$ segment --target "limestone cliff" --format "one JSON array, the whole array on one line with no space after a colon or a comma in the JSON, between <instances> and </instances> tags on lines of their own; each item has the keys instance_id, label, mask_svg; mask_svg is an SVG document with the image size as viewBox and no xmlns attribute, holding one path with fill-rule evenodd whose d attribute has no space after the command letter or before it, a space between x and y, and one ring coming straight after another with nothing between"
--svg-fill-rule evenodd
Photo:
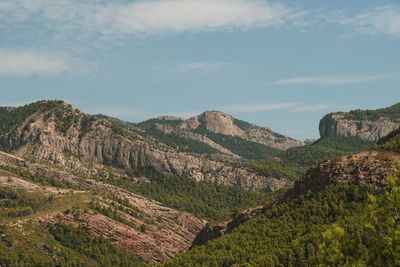
<instances>
[{"instance_id":1,"label":"limestone cliff","mask_svg":"<svg viewBox=\"0 0 400 267\"><path fill-rule=\"evenodd\" d=\"M242 121L238 120L227 114L217 111L207 111L199 115L191 118L183 122L178 126L181 128L194 130L200 127L212 133L238 137L250 141L266 145L270 147L284 150L291 147L304 145L304 142L287 137L276 133L267 127L261 127Z\"/></svg>"},{"instance_id":2,"label":"limestone cliff","mask_svg":"<svg viewBox=\"0 0 400 267\"><path fill-rule=\"evenodd\" d=\"M394 130L400 127L400 103L387 108L375 110L354 110L346 113L342 112L332 113L328 114L321 119L319 126L319 130L321 138L333 135L351 137L356 136L366 141L371 141L375 142L388 134Z\"/></svg>"}]
</instances>

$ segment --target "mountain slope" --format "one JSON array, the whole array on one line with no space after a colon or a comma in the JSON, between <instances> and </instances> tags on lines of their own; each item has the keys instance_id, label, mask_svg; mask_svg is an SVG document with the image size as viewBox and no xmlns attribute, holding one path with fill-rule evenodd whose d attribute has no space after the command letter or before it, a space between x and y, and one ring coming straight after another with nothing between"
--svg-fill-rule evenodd
<instances>
[{"instance_id":1,"label":"mountain slope","mask_svg":"<svg viewBox=\"0 0 400 267\"><path fill-rule=\"evenodd\" d=\"M111 121L128 130L145 137L149 137L181 151L194 153L203 155L223 157L233 159L260 159L270 155L274 155L280 151L291 147L304 145L304 142L289 138L274 132L266 127L260 127L234 118L222 112L214 111L207 111L199 115L186 120L185 119L171 116L165 116L145 121L137 124L124 122L103 116L100 117Z\"/></svg>"},{"instance_id":2,"label":"mountain slope","mask_svg":"<svg viewBox=\"0 0 400 267\"><path fill-rule=\"evenodd\" d=\"M195 240L194 247L189 251L163 263L163 266L226 266L234 265L267 266L316 266L330 261L337 256L341 265L349 264L356 258L361 265L373 261L378 254L378 262L386 262L385 266L391 262L387 254L397 257L395 251L383 251L388 245L371 226L370 218L371 214L370 206L376 198L385 199L386 179L394 174L393 166L397 165L400 158L397 143L390 140L397 140L399 136L397 130L372 150L333 159L319 164L311 169L278 201L240 215L232 221L210 227L201 231ZM398 230L398 206L386 206L384 212L390 212L391 233ZM339 225L346 235L333 236L331 230ZM346 242L346 246L339 252L352 256L348 258L337 252L339 243ZM383 227L383 221L377 221L378 227ZM393 242L398 242L398 237L393 236ZM397 170L397 184L400 174L400 170ZM327 245L333 247L331 251L326 250ZM389 149L388 145L396 144ZM375 250L381 245L380 251Z\"/></svg>"},{"instance_id":3,"label":"mountain slope","mask_svg":"<svg viewBox=\"0 0 400 267\"><path fill-rule=\"evenodd\" d=\"M40 101L11 111L5 116L0 117L0 144L3 148L14 153L50 162L55 165L80 174L90 176L95 175L108 177L111 173L118 176L125 175L126 169L132 169L140 167L144 167L168 174L185 175L200 180L214 181L228 185L237 185L248 189L273 191L287 183L284 179L278 180L272 177L267 177L251 173L244 169L233 167L220 161L205 159L199 156L183 153L162 144L158 144L135 134L130 133L111 123L80 112L64 102L60 101ZM104 169L104 165L111 166Z\"/></svg>"},{"instance_id":4,"label":"mountain slope","mask_svg":"<svg viewBox=\"0 0 400 267\"><path fill-rule=\"evenodd\" d=\"M188 249L197 232L204 226L205 222L188 213L179 211L166 207L155 201L132 193L115 186L83 177L76 176L45 164L31 162L19 157L2 152L0 152L0 189L11 191L7 188L18 188L21 199L33 195L31 202L35 205L30 208L25 200L20 204L12 206L0 205L0 211L2 215L1 225L3 230L10 229L19 230L14 234L18 236L32 232L28 229L38 229L47 228L49 224L54 226L60 223L84 227L89 232L96 236L102 236L114 244L138 256L145 261L157 262L171 257L180 251ZM16 199L5 194L0 194L4 204L9 199ZM11 242L11 247L17 251L21 244ZM32 233L32 238L41 239L41 233Z\"/></svg>"},{"instance_id":5,"label":"mountain slope","mask_svg":"<svg viewBox=\"0 0 400 267\"><path fill-rule=\"evenodd\" d=\"M340 136L357 136L364 140L376 142L381 138L385 136L394 130L400 127L400 103L398 103L389 107L375 110L355 110L348 112L339 112L327 114L324 118L321 119L319 126L319 131L322 138L333 135Z\"/></svg>"}]
</instances>

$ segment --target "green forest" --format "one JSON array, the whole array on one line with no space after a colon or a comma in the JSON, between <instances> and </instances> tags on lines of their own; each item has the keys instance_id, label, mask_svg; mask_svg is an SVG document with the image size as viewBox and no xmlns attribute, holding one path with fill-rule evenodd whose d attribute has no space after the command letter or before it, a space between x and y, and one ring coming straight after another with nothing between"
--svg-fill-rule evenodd
<instances>
[{"instance_id":1,"label":"green forest","mask_svg":"<svg viewBox=\"0 0 400 267\"><path fill-rule=\"evenodd\" d=\"M227 186L207 181L196 181L192 178L184 176L174 176L176 175L167 176L153 171L137 169L134 173L130 173L131 176L137 176L144 175L150 179L150 182L145 182L140 184L132 183L129 178L118 177L113 177L105 179L103 181L120 187L132 192L158 201L169 207L189 212L200 218L206 219L212 221L217 221L227 219L236 214L238 211L247 207L261 202L264 197L264 194L246 190L238 186Z\"/></svg>"},{"instance_id":2,"label":"green forest","mask_svg":"<svg viewBox=\"0 0 400 267\"><path fill-rule=\"evenodd\" d=\"M397 209L400 205L399 184L397 175L396 187L390 187L386 193L378 193L367 186L354 184L340 183L328 186L324 192L309 192L295 199L292 199L270 208L263 214L256 217L241 225L230 233L220 238L208 242L202 246L196 247L162 264L162 266L319 266L363 266L367 263L371 266L399 266L400 239ZM386 248L384 239L380 237L378 230L391 235L390 246ZM386 194L393 196L393 202L387 201ZM342 229L342 235L335 233L336 228ZM378 220L386 223L381 225L375 222Z\"/></svg>"},{"instance_id":3,"label":"green forest","mask_svg":"<svg viewBox=\"0 0 400 267\"><path fill-rule=\"evenodd\" d=\"M281 152L272 157L268 157L262 160L249 162L242 165L246 167L252 171L262 175L275 177L278 178L288 178L292 180L296 180L307 171L307 169L321 161L345 155L349 153L357 153L369 148L374 143L370 142L364 141L357 137L330 136L318 140L312 144L299 147L294 147Z\"/></svg>"}]
</instances>

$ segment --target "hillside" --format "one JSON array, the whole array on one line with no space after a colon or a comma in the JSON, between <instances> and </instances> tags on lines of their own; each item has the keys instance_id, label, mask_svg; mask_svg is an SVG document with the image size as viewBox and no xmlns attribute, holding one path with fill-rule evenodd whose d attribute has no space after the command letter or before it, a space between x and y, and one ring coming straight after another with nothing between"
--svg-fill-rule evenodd
<instances>
[{"instance_id":1,"label":"hillside","mask_svg":"<svg viewBox=\"0 0 400 267\"><path fill-rule=\"evenodd\" d=\"M341 112L331 113L322 118L319 125L319 130L321 138L329 136L342 136L351 137L356 136L366 141L376 142L394 130L400 127L400 103L398 103L389 107L375 110L355 110L348 112Z\"/></svg>"},{"instance_id":2,"label":"hillside","mask_svg":"<svg viewBox=\"0 0 400 267\"><path fill-rule=\"evenodd\" d=\"M79 177L45 164L35 163L0 151L0 196L2 200L0 208L3 237L0 243L0 262L5 262L5 258L12 258L14 254L4 255L7 251L18 253L29 249L29 243L33 246L40 246L31 254L24 255L24 262L48 260L55 257L59 260L81 260L90 262L75 245L63 243L69 240L55 240L51 237L52 231L58 231L59 227L64 228L69 225L82 226L81 231L91 236L95 236L105 238L113 251L118 247L125 248L120 252L132 258L131 254L126 254L125 250L136 255L143 261L157 262L173 256L178 252L189 248L196 234L204 226L205 222L187 213L168 208L153 200L134 194L119 187L84 177ZM20 242L22 238L26 239L28 243Z\"/></svg>"},{"instance_id":3,"label":"hillside","mask_svg":"<svg viewBox=\"0 0 400 267\"><path fill-rule=\"evenodd\" d=\"M274 132L266 127L260 127L234 118L222 112L214 111L207 111L199 115L186 120L185 119L171 116L165 116L145 121L137 124L124 122L102 116L98 116L116 123L121 127L140 135L151 138L181 151L194 153L214 157L232 159L261 159L267 156L274 155L280 151L291 147L304 145L304 142L293 139Z\"/></svg>"},{"instance_id":4,"label":"hillside","mask_svg":"<svg viewBox=\"0 0 400 267\"><path fill-rule=\"evenodd\" d=\"M373 148L383 151L370 150L358 154L339 157L322 163L312 168L277 202L272 202L255 210L248 210L247 216L242 214L230 222L210 227L200 233L201 237L214 240L196 238L198 246L163 263L162 266L229 266L233 265L268 266L346 266L399 266L398 254L400 247L400 238L395 234L398 228L398 219L400 175L400 169L394 169L400 158L400 154L382 148L399 135L394 135ZM241 217L243 222L233 226ZM382 238L382 233L388 233L387 238Z\"/></svg>"},{"instance_id":5,"label":"hillside","mask_svg":"<svg viewBox=\"0 0 400 267\"><path fill-rule=\"evenodd\" d=\"M291 148L281 152L272 157L268 157L262 160L250 162L242 164L252 171L263 175L277 177L284 177L291 180L296 180L306 173L307 170L314 165L324 160L341 156L351 153L358 153L369 148L369 147L375 143L371 142L365 141L357 137L330 136L328 137L322 138L310 144L303 146Z\"/></svg>"}]
</instances>

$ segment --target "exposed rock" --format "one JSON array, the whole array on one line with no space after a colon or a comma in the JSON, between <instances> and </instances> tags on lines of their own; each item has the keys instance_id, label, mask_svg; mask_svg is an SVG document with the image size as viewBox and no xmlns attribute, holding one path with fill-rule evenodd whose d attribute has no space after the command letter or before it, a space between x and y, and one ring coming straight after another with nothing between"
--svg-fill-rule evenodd
<instances>
[{"instance_id":1,"label":"exposed rock","mask_svg":"<svg viewBox=\"0 0 400 267\"><path fill-rule=\"evenodd\" d=\"M266 145L267 146L283 150L287 149L291 147L304 145L304 142L297 140L272 132L269 127L261 127L237 120L231 116L222 112L216 111L207 111L199 115L191 118L181 123L179 127L183 129L187 129L194 130L201 127L212 133L238 137L250 141Z\"/></svg>"},{"instance_id":2,"label":"exposed rock","mask_svg":"<svg viewBox=\"0 0 400 267\"><path fill-rule=\"evenodd\" d=\"M337 182L364 183L378 188L384 186L384 182L387 177L393 174L393 168L397 163L400 157L398 154L388 152L366 151L358 154L345 156L320 163L316 166L309 169L305 175L299 181L295 182L293 188L288 191L286 197L295 197L308 191L308 190L315 191L322 190L328 185Z\"/></svg>"},{"instance_id":3,"label":"exposed rock","mask_svg":"<svg viewBox=\"0 0 400 267\"><path fill-rule=\"evenodd\" d=\"M328 114L321 119L319 126L319 130L321 138L333 135L351 137L356 136L366 141L370 141L375 142L388 134L394 130L400 127L400 119L389 118L385 117L381 117L372 120L367 117L362 119L354 119L347 114L349 113L338 112L340 113L334 113Z\"/></svg>"},{"instance_id":4,"label":"exposed rock","mask_svg":"<svg viewBox=\"0 0 400 267\"><path fill-rule=\"evenodd\" d=\"M266 177L251 173L244 169L233 167L225 163L204 158L186 153L179 152L169 147L155 144L136 135L126 133L121 129L114 129L109 123L81 113L64 104L65 106L60 115L60 110L54 111L50 110L37 112L27 118L24 123L10 132L0 136L0 144L20 155L25 155L49 162L70 171L86 176L97 175L107 175L107 168L103 165L108 165L125 169L140 167L149 167L163 173L189 176L199 180L209 180L228 185L236 184L246 189L274 191L287 184L287 181L283 179L279 180L272 177ZM62 126L63 131L57 129Z\"/></svg>"}]
</instances>

